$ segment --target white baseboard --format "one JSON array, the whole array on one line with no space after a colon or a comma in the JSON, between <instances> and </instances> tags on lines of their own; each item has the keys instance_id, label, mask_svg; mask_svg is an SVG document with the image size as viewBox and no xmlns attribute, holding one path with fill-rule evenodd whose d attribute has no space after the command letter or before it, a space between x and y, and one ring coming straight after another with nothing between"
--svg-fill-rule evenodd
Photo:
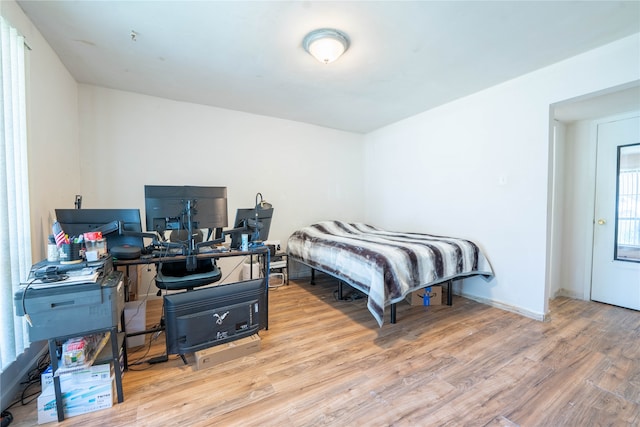
<instances>
[{"instance_id":1,"label":"white baseboard","mask_svg":"<svg viewBox=\"0 0 640 427\"><path fill-rule=\"evenodd\" d=\"M574 299L583 300L584 300L582 292L571 291L563 288L561 288L554 293L553 299L560 297L566 297Z\"/></svg>"},{"instance_id":2,"label":"white baseboard","mask_svg":"<svg viewBox=\"0 0 640 427\"><path fill-rule=\"evenodd\" d=\"M550 320L549 314L539 313L524 309L520 307L514 306L497 301L469 294L462 292L458 293L454 293L466 298L497 308L514 313L539 321L545 322Z\"/></svg>"}]
</instances>

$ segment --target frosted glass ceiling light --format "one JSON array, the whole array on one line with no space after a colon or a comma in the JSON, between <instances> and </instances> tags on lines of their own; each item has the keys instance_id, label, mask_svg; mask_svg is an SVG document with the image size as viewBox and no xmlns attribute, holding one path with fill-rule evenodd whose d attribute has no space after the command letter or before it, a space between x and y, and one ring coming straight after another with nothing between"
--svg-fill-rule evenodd
<instances>
[{"instance_id":1,"label":"frosted glass ceiling light","mask_svg":"<svg viewBox=\"0 0 640 427\"><path fill-rule=\"evenodd\" d=\"M326 64L333 62L341 56L349 47L349 38L343 33L334 29L318 29L307 34L303 40L303 45L304 49L319 61Z\"/></svg>"}]
</instances>

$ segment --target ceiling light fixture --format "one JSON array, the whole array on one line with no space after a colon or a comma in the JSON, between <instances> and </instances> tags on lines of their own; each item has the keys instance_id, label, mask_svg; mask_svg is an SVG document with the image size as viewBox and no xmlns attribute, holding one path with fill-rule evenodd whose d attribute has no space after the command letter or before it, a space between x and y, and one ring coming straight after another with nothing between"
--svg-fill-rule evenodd
<instances>
[{"instance_id":1,"label":"ceiling light fixture","mask_svg":"<svg viewBox=\"0 0 640 427\"><path fill-rule=\"evenodd\" d=\"M350 43L348 37L343 33L337 30L325 28L312 31L303 38L303 46L305 50L319 61L326 64L333 62L341 56L348 48Z\"/></svg>"}]
</instances>

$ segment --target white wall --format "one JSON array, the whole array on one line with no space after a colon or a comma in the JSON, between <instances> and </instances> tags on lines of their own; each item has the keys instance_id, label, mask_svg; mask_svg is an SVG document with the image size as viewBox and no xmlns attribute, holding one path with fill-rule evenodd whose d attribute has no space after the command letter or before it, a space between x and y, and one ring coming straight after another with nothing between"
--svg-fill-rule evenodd
<instances>
[{"instance_id":1,"label":"white wall","mask_svg":"<svg viewBox=\"0 0 640 427\"><path fill-rule=\"evenodd\" d=\"M583 299L590 299L590 294L589 290L592 253L594 198L596 163L596 144L595 127L591 121L579 121L566 125L565 149L566 153L564 166L566 173L564 208L565 213L562 239L564 247L561 264L561 283L551 293L552 297L556 293L560 295Z\"/></svg>"},{"instance_id":2,"label":"white wall","mask_svg":"<svg viewBox=\"0 0 640 427\"><path fill-rule=\"evenodd\" d=\"M227 186L229 225L233 222L236 209L254 207L256 193L260 192L275 207L269 238L281 240L283 249L289 236L295 229L318 220L340 218L359 220L363 215L363 136L355 134L284 120L85 85L79 85L80 166L82 173L83 206L87 208L140 208L144 217L144 184Z\"/></svg>"},{"instance_id":3,"label":"white wall","mask_svg":"<svg viewBox=\"0 0 640 427\"><path fill-rule=\"evenodd\" d=\"M73 196L80 188L80 170L73 166L79 164L78 135L78 127L77 84L63 65L56 54L39 32L14 1L2 0L2 15L24 36L31 49L27 53L27 62L29 73L27 80L28 147L30 192L32 251L34 261L46 258L46 240L51 231L53 208L64 203L73 203Z\"/></svg>"},{"instance_id":4,"label":"white wall","mask_svg":"<svg viewBox=\"0 0 640 427\"><path fill-rule=\"evenodd\" d=\"M31 223L32 255L33 260L38 261L46 257L46 240L51 231L50 213L54 207L79 190L80 172L77 168L67 166L78 164L79 159L77 113L77 84L60 61L55 53L19 7L13 0L0 0L0 14L25 37L31 50L25 55L29 72L27 78L27 109L28 121L27 125ZM38 355L44 353L45 342L35 342L0 374L0 406L4 409L13 401L17 392L23 387L20 383L32 367Z\"/></svg>"},{"instance_id":5,"label":"white wall","mask_svg":"<svg viewBox=\"0 0 640 427\"><path fill-rule=\"evenodd\" d=\"M488 283L478 278L465 280L460 290L463 294L539 318L547 314L548 301L547 272L550 143L550 104L640 79L638 56L640 36L636 34L601 48L594 50L394 124L365 136L365 180L367 184L366 217L368 222L395 229L421 231L465 237L476 241L486 253L496 273L495 279Z\"/></svg>"}]
</instances>

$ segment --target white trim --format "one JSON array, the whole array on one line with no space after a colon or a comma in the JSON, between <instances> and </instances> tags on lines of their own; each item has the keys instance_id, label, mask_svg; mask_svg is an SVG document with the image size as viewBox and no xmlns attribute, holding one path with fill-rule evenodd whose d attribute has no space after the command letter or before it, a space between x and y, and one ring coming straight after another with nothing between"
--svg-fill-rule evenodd
<instances>
[{"instance_id":1,"label":"white trim","mask_svg":"<svg viewBox=\"0 0 640 427\"><path fill-rule=\"evenodd\" d=\"M544 322L550 320L549 314L535 312L511 305L507 304L494 300L492 300L463 292L461 292L456 294L458 295L471 300L496 308L517 314L536 320Z\"/></svg>"}]
</instances>

